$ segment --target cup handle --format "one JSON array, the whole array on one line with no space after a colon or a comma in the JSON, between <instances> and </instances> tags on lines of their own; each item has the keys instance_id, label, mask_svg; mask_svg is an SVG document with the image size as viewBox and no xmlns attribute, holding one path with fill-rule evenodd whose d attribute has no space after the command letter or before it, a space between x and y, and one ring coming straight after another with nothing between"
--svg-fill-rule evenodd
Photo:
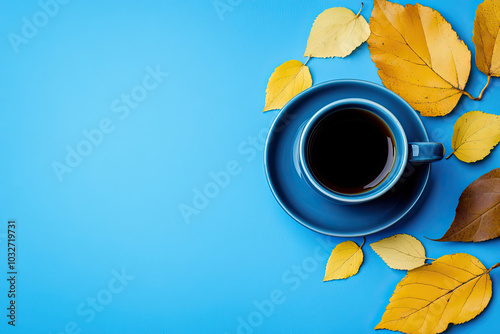
<instances>
[{"instance_id":1,"label":"cup handle","mask_svg":"<svg viewBox=\"0 0 500 334\"><path fill-rule=\"evenodd\" d=\"M434 142L408 142L409 148L409 152L408 161L415 163L425 163L437 161L441 160L444 156L444 148L443 144Z\"/></svg>"}]
</instances>

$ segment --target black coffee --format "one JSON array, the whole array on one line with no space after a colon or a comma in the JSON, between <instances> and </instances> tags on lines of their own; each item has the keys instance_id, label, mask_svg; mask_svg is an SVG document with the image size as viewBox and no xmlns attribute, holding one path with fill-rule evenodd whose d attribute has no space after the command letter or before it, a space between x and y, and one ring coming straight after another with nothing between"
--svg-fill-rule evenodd
<instances>
[{"instance_id":1,"label":"black coffee","mask_svg":"<svg viewBox=\"0 0 500 334\"><path fill-rule=\"evenodd\" d=\"M346 194L357 194L365 192L380 184L390 172L395 158L395 145L394 139L387 125L381 118L366 110L350 108L334 112L320 120L312 131L306 146L307 162L312 173L319 183L333 191Z\"/></svg>"}]
</instances>

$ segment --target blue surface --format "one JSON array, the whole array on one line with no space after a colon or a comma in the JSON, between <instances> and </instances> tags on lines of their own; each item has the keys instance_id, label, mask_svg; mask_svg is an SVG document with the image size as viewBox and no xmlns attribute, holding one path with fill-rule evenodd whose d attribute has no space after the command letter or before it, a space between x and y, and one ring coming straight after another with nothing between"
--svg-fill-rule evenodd
<instances>
[{"instance_id":1,"label":"blue surface","mask_svg":"<svg viewBox=\"0 0 500 334\"><path fill-rule=\"evenodd\" d=\"M359 274L345 281L322 283L328 252L344 238L324 237L298 224L277 204L268 186L263 165L263 146L267 130L278 112L262 113L266 84L274 68L289 59L302 59L311 25L318 13L333 6L345 6L356 12L361 4L350 1L210 1L69 1L48 9L53 16L40 14L43 9L37 0L0 1L0 150L3 160L0 166L0 307L7 314L6 247L7 220L17 220L17 308L16 329L8 325L6 315L1 316L0 333L356 333L373 332L395 287L405 272L390 270L367 244L397 233L410 233L422 241L430 258L458 252L469 252L489 267L500 261L500 239L478 244L438 243L425 239L441 237L452 222L459 195L473 180L500 165L500 148L481 162L469 165L454 158L433 164L430 182L409 220L366 238L365 259ZM381 83L365 43L345 59L313 59L308 62L315 84L334 79L359 79ZM422 118L431 140L443 142L449 153L454 121L470 109L498 114L499 79L494 77L482 101L476 102L463 98L453 113L443 118ZM472 36L473 16L479 0L420 1L442 12L474 54ZM449 333L481 333L498 331L500 272L492 271L493 297L486 310L471 322L450 328ZM466 90L477 96L487 79L473 64ZM14 50L11 32L25 39ZM362 14L368 19L373 1L366 1ZM87 154L78 160L73 149ZM28 29L34 19L41 27Z\"/></svg>"}]
</instances>

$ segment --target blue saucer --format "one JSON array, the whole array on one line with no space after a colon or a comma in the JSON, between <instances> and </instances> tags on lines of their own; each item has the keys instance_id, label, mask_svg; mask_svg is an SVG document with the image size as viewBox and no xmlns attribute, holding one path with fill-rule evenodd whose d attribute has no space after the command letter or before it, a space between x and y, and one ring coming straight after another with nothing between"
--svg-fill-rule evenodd
<instances>
[{"instance_id":1,"label":"blue saucer","mask_svg":"<svg viewBox=\"0 0 500 334\"><path fill-rule=\"evenodd\" d=\"M392 225L405 216L416 203L425 189L430 172L430 164L415 166L409 165L400 180L391 191L371 202L355 205L340 205L325 198L311 188L303 178L298 163L298 152L294 152L295 142L301 129L312 115L323 107L336 100L348 98L365 98L376 102L387 108L398 118L406 133L408 141L429 142L428 136L418 114L400 97L382 86L360 80L335 80L316 85L297 95L282 109L272 125L266 143L264 161L268 182L275 198L285 211L298 222L312 230L327 235L342 237L361 236L377 232Z\"/></svg>"}]
</instances>

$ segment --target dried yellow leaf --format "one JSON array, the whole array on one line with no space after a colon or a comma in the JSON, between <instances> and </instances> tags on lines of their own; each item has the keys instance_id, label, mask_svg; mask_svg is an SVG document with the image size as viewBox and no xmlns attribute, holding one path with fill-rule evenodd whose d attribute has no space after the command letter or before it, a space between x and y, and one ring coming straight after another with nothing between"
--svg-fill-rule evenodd
<instances>
[{"instance_id":1,"label":"dried yellow leaf","mask_svg":"<svg viewBox=\"0 0 500 334\"><path fill-rule=\"evenodd\" d=\"M367 40L370 34L370 28L364 17L358 14L354 14L351 10L341 7L336 7L325 10L317 16L313 24L308 40L304 56L325 58L330 57L344 57L348 55L360 45Z\"/></svg>"},{"instance_id":2,"label":"dried yellow leaf","mask_svg":"<svg viewBox=\"0 0 500 334\"><path fill-rule=\"evenodd\" d=\"M480 111L471 111L461 116L455 123L452 141L453 154L462 161L470 163L480 160L487 156L490 152L500 141L500 116L484 113Z\"/></svg>"},{"instance_id":3,"label":"dried yellow leaf","mask_svg":"<svg viewBox=\"0 0 500 334\"><path fill-rule=\"evenodd\" d=\"M447 327L449 323L460 324L471 320L483 311L489 302L492 294L492 285L489 273L496 265L487 270L479 260L468 254L461 253L457 254L446 255L436 260L431 264L409 271L397 286L392 296L380 323L374 329L386 329L408 333L418 333L422 334L443 332Z\"/></svg>"},{"instance_id":4,"label":"dried yellow leaf","mask_svg":"<svg viewBox=\"0 0 500 334\"><path fill-rule=\"evenodd\" d=\"M496 0L484 0L477 8L473 31L473 41L476 49L475 58L476 64L479 70L489 76L500 76L500 1Z\"/></svg>"},{"instance_id":5,"label":"dried yellow leaf","mask_svg":"<svg viewBox=\"0 0 500 334\"><path fill-rule=\"evenodd\" d=\"M299 61L295 60L290 60L277 67L271 76L267 85L264 112L269 110L280 109L291 99L296 95L306 89L312 86L312 78L308 67Z\"/></svg>"},{"instance_id":6,"label":"dried yellow leaf","mask_svg":"<svg viewBox=\"0 0 500 334\"><path fill-rule=\"evenodd\" d=\"M378 73L384 85L399 95L424 116L439 116L447 114L456 106L462 94L469 76L471 60L471 54L464 42L460 40L451 26L437 11L419 4L402 6L383 0L375 0L370 22L371 34L368 40L371 57L378 69Z\"/></svg>"},{"instance_id":7,"label":"dried yellow leaf","mask_svg":"<svg viewBox=\"0 0 500 334\"><path fill-rule=\"evenodd\" d=\"M399 234L386 238L374 243L370 244L372 248L383 260L390 268L402 270L411 270L419 267L425 264L426 257L425 250L421 242L414 237L407 234Z\"/></svg>"},{"instance_id":8,"label":"dried yellow leaf","mask_svg":"<svg viewBox=\"0 0 500 334\"><path fill-rule=\"evenodd\" d=\"M345 279L354 275L358 272L363 260L363 253L360 247L355 243L351 241L346 241L337 245L333 250L328 260L325 275L323 281L326 281L338 279Z\"/></svg>"}]
</instances>

